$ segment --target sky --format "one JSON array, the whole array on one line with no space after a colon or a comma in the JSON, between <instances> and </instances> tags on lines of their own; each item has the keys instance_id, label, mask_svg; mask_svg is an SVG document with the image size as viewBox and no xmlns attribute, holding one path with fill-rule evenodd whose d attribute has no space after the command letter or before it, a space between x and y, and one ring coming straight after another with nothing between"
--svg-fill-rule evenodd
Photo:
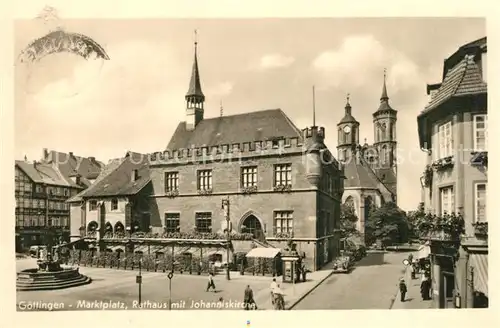
<instances>
[{"instance_id":1,"label":"sky","mask_svg":"<svg viewBox=\"0 0 500 328\"><path fill-rule=\"evenodd\" d=\"M221 19L115 20L67 20L61 23L64 30L89 36L104 48L111 60L86 60L68 53L50 55L33 64L15 64L15 159L38 160L44 148L94 157L103 162L122 156L129 150L144 153L164 150L178 123L185 118L185 96L188 86L193 58L194 29L197 29L198 57L202 87L206 97L205 117L219 116L222 102L223 116L265 109L281 108L300 129L312 125L312 86L315 85L316 123L326 128L326 145L336 154L337 137L336 126L344 114L346 95L350 95L353 116L360 122L360 142L373 143L373 127L372 114L379 106L385 67L387 71L387 87L391 106L398 111L397 131L398 145L398 205L405 210L415 209L420 201L420 178L425 165L425 154L419 149L416 117L427 103L426 84L441 82L443 61L462 45L486 35L485 19L477 18L289 18L285 19ZM16 55L33 40L46 34L53 25L46 25L40 20L18 20L15 25Z\"/></svg>"}]
</instances>

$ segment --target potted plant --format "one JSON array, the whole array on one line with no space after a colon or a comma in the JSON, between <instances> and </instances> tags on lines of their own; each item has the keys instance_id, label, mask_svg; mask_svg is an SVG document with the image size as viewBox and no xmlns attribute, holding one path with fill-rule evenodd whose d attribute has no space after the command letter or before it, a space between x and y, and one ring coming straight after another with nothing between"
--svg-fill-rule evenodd
<instances>
[{"instance_id":1,"label":"potted plant","mask_svg":"<svg viewBox=\"0 0 500 328\"><path fill-rule=\"evenodd\" d=\"M432 164L432 168L437 172L441 172L451 168L454 166L454 161L453 156L448 156L437 160Z\"/></svg>"},{"instance_id":2,"label":"potted plant","mask_svg":"<svg viewBox=\"0 0 500 328\"><path fill-rule=\"evenodd\" d=\"M475 222L474 224L473 222L474 232L475 236L478 238L483 239L488 237L488 222Z\"/></svg>"},{"instance_id":3,"label":"potted plant","mask_svg":"<svg viewBox=\"0 0 500 328\"><path fill-rule=\"evenodd\" d=\"M426 167L424 173L424 187L429 188L432 186L433 172L431 165L426 165Z\"/></svg>"}]
</instances>

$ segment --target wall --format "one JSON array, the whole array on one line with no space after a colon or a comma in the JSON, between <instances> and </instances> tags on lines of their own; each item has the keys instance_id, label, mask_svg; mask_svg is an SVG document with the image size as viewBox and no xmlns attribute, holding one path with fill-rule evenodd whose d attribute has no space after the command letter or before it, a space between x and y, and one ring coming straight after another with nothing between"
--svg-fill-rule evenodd
<instances>
[{"instance_id":1,"label":"wall","mask_svg":"<svg viewBox=\"0 0 500 328\"><path fill-rule=\"evenodd\" d=\"M472 222L473 224L475 213L475 183L487 181L487 171L482 167L477 167L470 164L471 154L474 145L473 140L473 123L472 112L450 114L435 123L432 127L432 155L427 157L427 164L432 164L439 156L438 126L450 120L452 121L452 126L453 146L455 157L455 163L452 169L449 169L443 172L434 172L432 184L432 197L429 193L429 188L426 188L424 198L426 210L438 214L440 213L440 198L439 189L448 186L454 186L455 196L455 211L462 213L466 222L466 231L469 235L473 233Z\"/></svg>"},{"instance_id":2,"label":"wall","mask_svg":"<svg viewBox=\"0 0 500 328\"><path fill-rule=\"evenodd\" d=\"M70 235L72 240L81 238L80 237L80 228L82 225L82 219L84 219L84 214L86 213L82 213L82 207L80 203L71 203L70 206Z\"/></svg>"}]
</instances>

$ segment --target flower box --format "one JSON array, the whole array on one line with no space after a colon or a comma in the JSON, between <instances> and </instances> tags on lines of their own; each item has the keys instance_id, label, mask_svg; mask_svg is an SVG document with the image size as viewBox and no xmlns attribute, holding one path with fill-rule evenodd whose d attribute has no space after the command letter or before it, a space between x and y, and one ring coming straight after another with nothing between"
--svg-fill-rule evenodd
<instances>
[{"instance_id":1,"label":"flower box","mask_svg":"<svg viewBox=\"0 0 500 328\"><path fill-rule=\"evenodd\" d=\"M257 186L248 186L250 187L246 187L242 188L242 192L245 194L256 193L258 190Z\"/></svg>"},{"instance_id":2,"label":"flower box","mask_svg":"<svg viewBox=\"0 0 500 328\"><path fill-rule=\"evenodd\" d=\"M429 213L424 216L419 218L415 224L417 232L420 238L427 239L448 240L453 241L460 240L461 235L465 234L465 222L462 215L453 213L449 214L444 214L443 216L439 216Z\"/></svg>"},{"instance_id":3,"label":"flower box","mask_svg":"<svg viewBox=\"0 0 500 328\"><path fill-rule=\"evenodd\" d=\"M210 195L214 192L213 191L212 189L205 189L201 190L198 190L198 194L203 196Z\"/></svg>"},{"instance_id":4,"label":"flower box","mask_svg":"<svg viewBox=\"0 0 500 328\"><path fill-rule=\"evenodd\" d=\"M175 190L167 191L166 194L167 197L172 198L177 197L179 195L179 191L177 189Z\"/></svg>"},{"instance_id":5,"label":"flower box","mask_svg":"<svg viewBox=\"0 0 500 328\"><path fill-rule=\"evenodd\" d=\"M424 187L428 188L432 186L433 172L431 165L427 165L425 169L423 177L424 177Z\"/></svg>"},{"instance_id":6,"label":"flower box","mask_svg":"<svg viewBox=\"0 0 500 328\"><path fill-rule=\"evenodd\" d=\"M275 238L289 239L293 237L293 233L291 232L277 232L279 233L275 233Z\"/></svg>"},{"instance_id":7,"label":"flower box","mask_svg":"<svg viewBox=\"0 0 500 328\"><path fill-rule=\"evenodd\" d=\"M290 192L292 190L292 186L289 184L285 185L277 185L273 187L274 191L285 192Z\"/></svg>"},{"instance_id":8,"label":"flower box","mask_svg":"<svg viewBox=\"0 0 500 328\"><path fill-rule=\"evenodd\" d=\"M432 163L432 168L437 172L439 172L444 171L453 167L454 165L454 161L453 156L449 156L441 159L439 159Z\"/></svg>"},{"instance_id":9,"label":"flower box","mask_svg":"<svg viewBox=\"0 0 500 328\"><path fill-rule=\"evenodd\" d=\"M479 238L487 238L488 236L488 222L475 222L477 223L473 223L474 231L475 236Z\"/></svg>"}]
</instances>

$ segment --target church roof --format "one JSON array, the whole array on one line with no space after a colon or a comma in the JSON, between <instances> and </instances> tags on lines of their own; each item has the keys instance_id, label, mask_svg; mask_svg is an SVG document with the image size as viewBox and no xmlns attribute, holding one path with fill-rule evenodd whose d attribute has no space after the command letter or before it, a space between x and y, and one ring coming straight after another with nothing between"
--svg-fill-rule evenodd
<instances>
[{"instance_id":1,"label":"church roof","mask_svg":"<svg viewBox=\"0 0 500 328\"><path fill-rule=\"evenodd\" d=\"M381 97L380 100L380 104L378 110L372 115L375 116L379 114L379 113L388 111L395 112L395 110L390 106L389 102L389 98L387 92L386 81L386 77L384 73L384 79Z\"/></svg>"},{"instance_id":2,"label":"church roof","mask_svg":"<svg viewBox=\"0 0 500 328\"><path fill-rule=\"evenodd\" d=\"M297 128L281 109L271 109L247 113L206 119L200 121L194 130L186 130L186 122L180 122L171 139L167 147L168 150L172 150L195 147L200 147L249 142L272 139L281 137L286 138L302 137L300 130Z\"/></svg>"},{"instance_id":3,"label":"church roof","mask_svg":"<svg viewBox=\"0 0 500 328\"><path fill-rule=\"evenodd\" d=\"M337 125L345 124L346 123L359 123L352 115L352 108L349 101L349 94L347 97L347 101L345 107L345 114L343 118L341 119Z\"/></svg>"},{"instance_id":4,"label":"church roof","mask_svg":"<svg viewBox=\"0 0 500 328\"><path fill-rule=\"evenodd\" d=\"M386 169L387 171L391 171L391 173L385 171L386 177L383 181L377 177L377 175L358 150L355 157L344 165L344 174L346 178L344 184L344 188L350 188L373 189L378 190L383 194L387 194L389 193L395 195L397 194L396 186L393 187L388 184L395 183L396 179L391 169Z\"/></svg>"}]
</instances>

